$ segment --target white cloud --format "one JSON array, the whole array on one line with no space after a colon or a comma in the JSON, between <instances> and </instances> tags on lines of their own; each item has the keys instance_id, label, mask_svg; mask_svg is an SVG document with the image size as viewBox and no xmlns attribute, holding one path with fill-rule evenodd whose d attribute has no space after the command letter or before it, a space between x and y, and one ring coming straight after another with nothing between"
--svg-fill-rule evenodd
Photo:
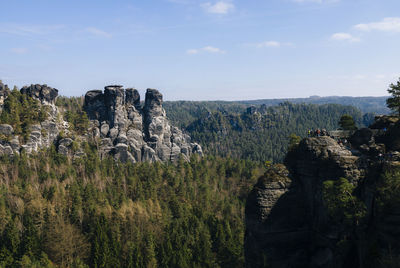
<instances>
[{"instance_id":1,"label":"white cloud","mask_svg":"<svg viewBox=\"0 0 400 268\"><path fill-rule=\"evenodd\" d=\"M191 55L200 53L201 52L211 53L218 54L224 54L227 52L223 50L222 49L210 46L205 46L205 47L198 49L189 49L185 52L188 54L192 54Z\"/></svg>"},{"instance_id":2,"label":"white cloud","mask_svg":"<svg viewBox=\"0 0 400 268\"><path fill-rule=\"evenodd\" d=\"M197 49L189 49L185 52L188 54L198 54L199 52L199 50Z\"/></svg>"},{"instance_id":3,"label":"white cloud","mask_svg":"<svg viewBox=\"0 0 400 268\"><path fill-rule=\"evenodd\" d=\"M15 53L16 54L24 54L28 52L28 49L27 48L23 48L19 47L20 48L11 48L11 52Z\"/></svg>"},{"instance_id":4,"label":"white cloud","mask_svg":"<svg viewBox=\"0 0 400 268\"><path fill-rule=\"evenodd\" d=\"M358 42L360 41L360 39L351 35L352 34L347 33L339 32L341 33L336 33L331 36L331 40L340 41Z\"/></svg>"},{"instance_id":5,"label":"white cloud","mask_svg":"<svg viewBox=\"0 0 400 268\"><path fill-rule=\"evenodd\" d=\"M215 47L209 46L205 46L207 47L202 48L202 50L210 53L223 53L221 54L225 53L225 51Z\"/></svg>"},{"instance_id":6,"label":"white cloud","mask_svg":"<svg viewBox=\"0 0 400 268\"><path fill-rule=\"evenodd\" d=\"M400 32L400 17L387 17L389 18L384 18L382 21L360 24L355 25L354 28L361 31L372 31L374 30L388 32Z\"/></svg>"},{"instance_id":7,"label":"white cloud","mask_svg":"<svg viewBox=\"0 0 400 268\"><path fill-rule=\"evenodd\" d=\"M61 25L33 25L13 24L0 24L0 33L4 33L9 34L23 36L45 35L49 34L54 33L65 28L65 26Z\"/></svg>"},{"instance_id":8,"label":"white cloud","mask_svg":"<svg viewBox=\"0 0 400 268\"><path fill-rule=\"evenodd\" d=\"M258 48L269 47L281 47L282 44L280 42L276 41L267 41L260 43L256 44L256 45Z\"/></svg>"},{"instance_id":9,"label":"white cloud","mask_svg":"<svg viewBox=\"0 0 400 268\"><path fill-rule=\"evenodd\" d=\"M234 10L235 7L233 3L226 1L219 1L214 4L213 4L209 2L202 4L201 6L205 11L209 13L220 14L226 14Z\"/></svg>"},{"instance_id":10,"label":"white cloud","mask_svg":"<svg viewBox=\"0 0 400 268\"><path fill-rule=\"evenodd\" d=\"M289 42L281 42L272 40L268 40L270 41L266 41L257 43L248 43L243 45L250 47L263 48L272 48L289 47L294 47L294 44Z\"/></svg>"},{"instance_id":11,"label":"white cloud","mask_svg":"<svg viewBox=\"0 0 400 268\"><path fill-rule=\"evenodd\" d=\"M88 27L84 30L87 32L93 35L101 37L110 38L113 36L111 34L97 28L93 27Z\"/></svg>"}]
</instances>

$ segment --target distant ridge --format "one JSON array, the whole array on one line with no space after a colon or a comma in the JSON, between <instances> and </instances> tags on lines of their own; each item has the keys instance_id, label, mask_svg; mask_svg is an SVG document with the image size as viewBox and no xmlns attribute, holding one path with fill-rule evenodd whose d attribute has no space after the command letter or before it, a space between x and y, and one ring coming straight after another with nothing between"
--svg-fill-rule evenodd
<instances>
[{"instance_id":1,"label":"distant ridge","mask_svg":"<svg viewBox=\"0 0 400 268\"><path fill-rule=\"evenodd\" d=\"M307 98L292 98L270 99L247 100L235 102L247 105L260 105L264 104L268 106L272 106L277 105L284 102L299 103L324 104L335 104L350 105L358 108L364 113L390 114L390 110L386 106L386 102L387 96L377 97L373 97L369 96L365 97L334 96L321 97L316 95L314 95Z\"/></svg>"}]
</instances>

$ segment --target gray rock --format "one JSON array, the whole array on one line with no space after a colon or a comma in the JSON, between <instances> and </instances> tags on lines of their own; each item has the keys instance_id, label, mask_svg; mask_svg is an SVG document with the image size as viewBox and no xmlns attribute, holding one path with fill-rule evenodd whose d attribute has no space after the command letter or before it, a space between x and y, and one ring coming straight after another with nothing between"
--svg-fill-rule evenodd
<instances>
[{"instance_id":1,"label":"gray rock","mask_svg":"<svg viewBox=\"0 0 400 268\"><path fill-rule=\"evenodd\" d=\"M121 134L117 137L117 143L127 144L128 142L128 140L126 136L127 135Z\"/></svg>"},{"instance_id":2,"label":"gray rock","mask_svg":"<svg viewBox=\"0 0 400 268\"><path fill-rule=\"evenodd\" d=\"M67 147L71 145L73 141L71 138L63 138L65 139L61 139L59 142L59 144Z\"/></svg>"},{"instance_id":3,"label":"gray rock","mask_svg":"<svg viewBox=\"0 0 400 268\"><path fill-rule=\"evenodd\" d=\"M103 123L101 126L100 132L101 132L102 137L106 137L109 131L109 125L107 123Z\"/></svg>"},{"instance_id":4,"label":"gray rock","mask_svg":"<svg viewBox=\"0 0 400 268\"><path fill-rule=\"evenodd\" d=\"M66 156L68 155L69 151L67 147L61 144L58 146L58 153L59 153Z\"/></svg>"},{"instance_id":5,"label":"gray rock","mask_svg":"<svg viewBox=\"0 0 400 268\"><path fill-rule=\"evenodd\" d=\"M112 128L111 130L110 128L109 135L112 140L115 140L117 138L118 134L118 132L119 132L117 128Z\"/></svg>"},{"instance_id":6,"label":"gray rock","mask_svg":"<svg viewBox=\"0 0 400 268\"><path fill-rule=\"evenodd\" d=\"M13 134L14 131L12 126L7 124L0 124L0 134L8 136Z\"/></svg>"},{"instance_id":7,"label":"gray rock","mask_svg":"<svg viewBox=\"0 0 400 268\"><path fill-rule=\"evenodd\" d=\"M132 105L137 109L135 110L140 110L141 108L140 99L140 95L138 91L136 89L132 88L127 88L125 94L125 98L126 104L132 106Z\"/></svg>"},{"instance_id":8,"label":"gray rock","mask_svg":"<svg viewBox=\"0 0 400 268\"><path fill-rule=\"evenodd\" d=\"M43 104L50 105L54 105L56 101L56 99L58 95L58 90L54 88L48 87L46 84L42 85L37 84L35 85L26 86L21 89L21 93L29 96L33 98L37 99Z\"/></svg>"},{"instance_id":9,"label":"gray rock","mask_svg":"<svg viewBox=\"0 0 400 268\"><path fill-rule=\"evenodd\" d=\"M171 127L168 121L164 110L162 106L162 95L158 90L152 89L147 89L145 103L142 109L140 102L140 95L136 89L130 88L124 90L122 86L118 85L105 86L104 92L97 90L93 90L86 93L85 97L84 108L92 122L92 125L100 127L100 136L110 138L109 142L100 145L101 156L104 157L108 154L113 154L118 159L126 160L131 157L136 161L174 161L179 158L179 154L183 154L185 159L189 159L190 155L194 153L202 155L201 146L190 142L190 137L177 128ZM115 147L119 144L124 144L130 147L127 154ZM98 122L102 122L100 126Z\"/></svg>"}]
</instances>

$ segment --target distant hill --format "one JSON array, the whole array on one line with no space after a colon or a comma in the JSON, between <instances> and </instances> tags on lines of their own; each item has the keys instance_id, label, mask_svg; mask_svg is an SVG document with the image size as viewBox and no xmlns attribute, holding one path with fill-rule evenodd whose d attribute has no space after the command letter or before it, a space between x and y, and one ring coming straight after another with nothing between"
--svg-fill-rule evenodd
<instances>
[{"instance_id":1,"label":"distant hill","mask_svg":"<svg viewBox=\"0 0 400 268\"><path fill-rule=\"evenodd\" d=\"M167 113L168 117L175 126L184 127L210 112L221 112L227 114L240 114L245 112L248 107L265 105L269 107L288 102L296 104L338 104L346 106L352 106L358 109L363 113L384 114L389 114L390 110L386 106L386 101L387 97L351 97L333 96L327 97L311 96L307 98L269 99L250 100L238 101L166 101L163 105Z\"/></svg>"},{"instance_id":2,"label":"distant hill","mask_svg":"<svg viewBox=\"0 0 400 268\"><path fill-rule=\"evenodd\" d=\"M299 103L322 104L333 104L350 105L355 107L359 109L364 113L389 114L390 112L386 105L386 99L389 97L358 97L336 96L321 97L319 96L311 96L308 98L299 98L277 99L262 99L258 100L238 101L238 103L249 105L260 105L264 104L268 106L274 106L284 102Z\"/></svg>"},{"instance_id":3,"label":"distant hill","mask_svg":"<svg viewBox=\"0 0 400 268\"><path fill-rule=\"evenodd\" d=\"M344 114L349 114L354 118L358 127L364 127L370 124L375 116L371 113L362 114L356 107L336 104L326 104L322 105L312 104L294 104L287 101L276 106L269 106L263 105L249 108L242 113L225 111L234 109L237 105L229 104L224 111L205 111L199 110L198 119L186 125L183 123L190 121L189 117L197 116L189 113L190 109L185 113L179 110L179 106L175 107L172 114L168 114L170 120L179 122L183 129L191 136L193 141L200 143L208 154L243 159L249 159L259 161L271 160L275 162L281 162L287 150L289 138L292 133L302 137L306 136L308 130L314 130L318 128L330 130L337 129L340 117ZM183 118L176 118L179 113Z\"/></svg>"}]
</instances>

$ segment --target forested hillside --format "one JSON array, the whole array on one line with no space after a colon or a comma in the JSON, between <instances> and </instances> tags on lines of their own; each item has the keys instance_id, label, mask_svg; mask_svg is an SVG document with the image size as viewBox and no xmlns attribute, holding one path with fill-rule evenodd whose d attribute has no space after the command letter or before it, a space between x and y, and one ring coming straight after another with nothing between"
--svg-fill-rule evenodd
<instances>
[{"instance_id":1,"label":"forested hillside","mask_svg":"<svg viewBox=\"0 0 400 268\"><path fill-rule=\"evenodd\" d=\"M201 144L206 153L223 157L228 156L241 159L249 159L257 161L268 161L281 162L287 150L290 135L294 134L304 138L310 130L321 129L334 130L339 128L338 122L342 115L348 114L353 117L358 127L368 126L373 120L375 114L369 113L364 114L355 107L336 104L326 104L322 105L310 104L296 104L285 102L275 106L250 106L234 102L198 102L179 101L175 102L166 102L162 105L166 111L168 119L175 125L180 127L190 135L193 141ZM76 131L83 128L80 126L86 123L79 121L83 114L82 108L83 98L70 98L62 97L57 100L57 105L65 112L65 118Z\"/></svg>"},{"instance_id":2,"label":"forested hillside","mask_svg":"<svg viewBox=\"0 0 400 268\"><path fill-rule=\"evenodd\" d=\"M258 161L268 161L281 162L287 150L290 135L295 134L301 137L308 136L308 130L322 129L333 130L339 128L338 123L341 116L345 114L351 115L359 127L363 127L369 125L373 119L373 114L363 114L357 109L353 107L333 104L319 105L307 104L292 104L287 102L277 106L269 107L263 106L260 108L249 108L248 111L241 114L221 112L216 112L203 114L201 118L190 124L186 128L192 139L201 144L207 153L212 155L229 156L235 158L250 159Z\"/></svg>"},{"instance_id":3,"label":"forested hillside","mask_svg":"<svg viewBox=\"0 0 400 268\"><path fill-rule=\"evenodd\" d=\"M12 159L2 158L0 164L0 267L82 267L242 267L244 263L243 247L244 227L244 203L248 192L263 169L251 161L214 158L192 158L190 163L181 160L176 163L156 163L118 164L111 158L100 161L95 147L86 145L86 157L72 161L50 149L28 158L25 154Z\"/></svg>"},{"instance_id":4,"label":"forested hillside","mask_svg":"<svg viewBox=\"0 0 400 268\"><path fill-rule=\"evenodd\" d=\"M277 105L284 102L299 103L316 104L333 104L350 105L355 107L359 109L364 113L368 113L387 114L391 112L386 105L386 99L389 97L357 97L335 96L324 97L316 96L312 96L308 98L298 98L276 99L266 99L243 101L239 101L238 103L250 105L263 105L272 106Z\"/></svg>"},{"instance_id":5,"label":"forested hillside","mask_svg":"<svg viewBox=\"0 0 400 268\"><path fill-rule=\"evenodd\" d=\"M282 103L288 102L298 104L337 104L349 106L349 105L359 109L363 113L388 114L391 112L386 105L386 101L387 97L342 97L338 96L324 97L314 96L307 98L270 99L251 100L245 101L168 101L164 102L164 107L171 122L175 125L180 127L184 127L196 120L203 114L209 112L237 113L240 114L246 111L247 108L251 106L259 106L263 105L268 106L277 106Z\"/></svg>"}]
</instances>

